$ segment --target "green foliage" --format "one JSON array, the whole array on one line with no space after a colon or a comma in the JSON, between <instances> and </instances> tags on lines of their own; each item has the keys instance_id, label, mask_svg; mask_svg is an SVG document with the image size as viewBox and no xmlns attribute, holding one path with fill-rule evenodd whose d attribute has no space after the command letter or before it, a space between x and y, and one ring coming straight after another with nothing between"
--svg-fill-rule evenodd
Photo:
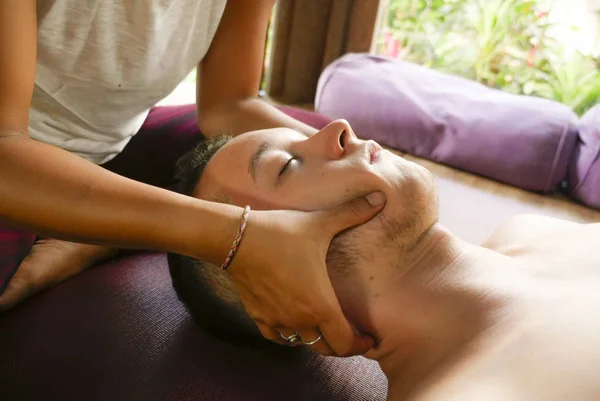
<instances>
[{"instance_id":1,"label":"green foliage","mask_svg":"<svg viewBox=\"0 0 600 401\"><path fill-rule=\"evenodd\" d=\"M379 52L392 57L399 57L442 71L467 77L492 87L515 93L539 96L563 102L580 114L595 104L600 94L600 76L597 59L575 52L569 53L549 34L550 24L548 14L551 5L550 1L534 0L390 0L387 23L379 44Z\"/></svg>"}]
</instances>

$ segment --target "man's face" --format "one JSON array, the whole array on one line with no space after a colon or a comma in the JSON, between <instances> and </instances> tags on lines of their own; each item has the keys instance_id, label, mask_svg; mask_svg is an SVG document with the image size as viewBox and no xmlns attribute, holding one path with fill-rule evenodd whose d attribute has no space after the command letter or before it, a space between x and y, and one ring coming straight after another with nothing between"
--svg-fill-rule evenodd
<instances>
[{"instance_id":1,"label":"man's face","mask_svg":"<svg viewBox=\"0 0 600 401\"><path fill-rule=\"evenodd\" d=\"M291 129L281 128L250 132L235 138L218 151L208 163L201 177L194 196L204 199L221 199L225 197L231 204L242 205L248 204L254 209L280 209L315 210L330 208L353 198L376 191L383 191L388 199L383 213L389 218L400 219L408 213L417 213L429 203L436 201L431 174L424 168L383 149L376 142L359 140L345 120L337 120L310 138Z\"/></svg>"},{"instance_id":2,"label":"man's face","mask_svg":"<svg viewBox=\"0 0 600 401\"><path fill-rule=\"evenodd\" d=\"M389 285L390 274L384 273L386 264L393 267L402 249L408 249L437 218L437 198L432 175L424 168L383 149L373 141L359 141L346 121L338 119L310 138L293 130L282 128L250 132L233 139L216 152L204 168L193 196L201 199L225 201L240 206L249 205L254 209L274 209L319 210L333 207L353 198L376 191L384 192L387 200L383 211L375 218L364 224L341 233L332 240L327 256L327 266L335 292L347 317L363 332L372 332L370 305Z\"/></svg>"}]
</instances>

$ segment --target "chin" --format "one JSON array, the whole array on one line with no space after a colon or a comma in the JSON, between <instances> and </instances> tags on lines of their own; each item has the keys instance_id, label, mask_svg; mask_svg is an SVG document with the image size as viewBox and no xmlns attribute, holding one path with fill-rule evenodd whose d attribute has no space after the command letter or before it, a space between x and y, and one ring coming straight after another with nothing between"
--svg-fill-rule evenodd
<instances>
[{"instance_id":1,"label":"chin","mask_svg":"<svg viewBox=\"0 0 600 401\"><path fill-rule=\"evenodd\" d=\"M394 173L387 173L386 177L388 188L384 191L387 197L387 201L384 211L385 217L403 219L414 219L415 217L426 225L433 219L437 219L438 211L438 197L433 174L423 167L417 164L405 160L395 164Z\"/></svg>"}]
</instances>

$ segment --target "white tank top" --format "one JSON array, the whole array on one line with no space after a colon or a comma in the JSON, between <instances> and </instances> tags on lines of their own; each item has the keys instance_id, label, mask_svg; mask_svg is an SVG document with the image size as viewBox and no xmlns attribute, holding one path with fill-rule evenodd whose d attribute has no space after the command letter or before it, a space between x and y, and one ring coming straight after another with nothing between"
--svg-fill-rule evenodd
<instances>
[{"instance_id":1,"label":"white tank top","mask_svg":"<svg viewBox=\"0 0 600 401\"><path fill-rule=\"evenodd\" d=\"M104 163L118 155L143 123L150 108L167 95L187 76L205 55L215 34L227 0L38 0L38 45L36 79L30 114L29 129L32 138L63 148L98 164Z\"/></svg>"}]
</instances>

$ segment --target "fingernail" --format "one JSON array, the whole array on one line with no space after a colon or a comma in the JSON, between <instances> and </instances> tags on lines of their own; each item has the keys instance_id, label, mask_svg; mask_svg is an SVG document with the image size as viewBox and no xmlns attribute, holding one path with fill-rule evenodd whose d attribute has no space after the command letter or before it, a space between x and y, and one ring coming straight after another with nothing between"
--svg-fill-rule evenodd
<instances>
[{"instance_id":1,"label":"fingernail","mask_svg":"<svg viewBox=\"0 0 600 401\"><path fill-rule=\"evenodd\" d=\"M367 201L368 201L371 206L376 206L380 205L386 201L386 198L383 192L379 191L370 194L366 196Z\"/></svg>"},{"instance_id":2,"label":"fingernail","mask_svg":"<svg viewBox=\"0 0 600 401\"><path fill-rule=\"evenodd\" d=\"M363 336L363 341L364 339L365 343L369 348L369 349L374 347L376 343L376 341L373 337L364 335L366 336Z\"/></svg>"}]
</instances>

